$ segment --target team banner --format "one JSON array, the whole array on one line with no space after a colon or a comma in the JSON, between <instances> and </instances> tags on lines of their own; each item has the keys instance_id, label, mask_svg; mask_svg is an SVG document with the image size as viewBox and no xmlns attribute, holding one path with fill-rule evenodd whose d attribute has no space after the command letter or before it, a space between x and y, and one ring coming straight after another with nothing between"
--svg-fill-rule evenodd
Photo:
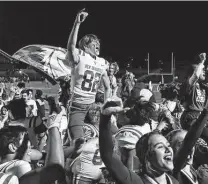
<instances>
[{"instance_id":1,"label":"team banner","mask_svg":"<svg viewBox=\"0 0 208 184\"><path fill-rule=\"evenodd\" d=\"M14 58L19 61L27 64L31 66L37 71L39 71L44 74L47 75L54 80L58 80L60 78L67 77L71 75L71 68L67 59L66 61L66 56L67 50L63 48L45 45L29 45L20 49L15 53L11 56Z\"/></svg>"}]
</instances>

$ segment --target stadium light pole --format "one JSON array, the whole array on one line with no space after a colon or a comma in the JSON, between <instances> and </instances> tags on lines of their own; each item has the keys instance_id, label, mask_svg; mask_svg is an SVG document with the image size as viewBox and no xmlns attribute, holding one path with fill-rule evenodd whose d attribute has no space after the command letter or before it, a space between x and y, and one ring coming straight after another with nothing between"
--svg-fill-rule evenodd
<instances>
[{"instance_id":1,"label":"stadium light pole","mask_svg":"<svg viewBox=\"0 0 208 184\"><path fill-rule=\"evenodd\" d=\"M147 55L148 68L148 76L149 74L149 51Z\"/></svg>"},{"instance_id":2,"label":"stadium light pole","mask_svg":"<svg viewBox=\"0 0 208 184\"><path fill-rule=\"evenodd\" d=\"M173 52L172 51L172 56L171 65L172 69L171 67L171 72L173 76L173 80L175 80L175 57Z\"/></svg>"},{"instance_id":3,"label":"stadium light pole","mask_svg":"<svg viewBox=\"0 0 208 184\"><path fill-rule=\"evenodd\" d=\"M175 60L176 56L174 54L173 62L174 66L173 68L174 72L173 70L174 73L174 77L175 75L176 69Z\"/></svg>"},{"instance_id":4,"label":"stadium light pole","mask_svg":"<svg viewBox=\"0 0 208 184\"><path fill-rule=\"evenodd\" d=\"M173 78L173 82L174 80L174 73L173 66L174 68L173 61L173 56L174 58L173 53L172 51L171 64L171 71Z\"/></svg>"},{"instance_id":5,"label":"stadium light pole","mask_svg":"<svg viewBox=\"0 0 208 184\"><path fill-rule=\"evenodd\" d=\"M164 75L162 73L161 78L161 83L164 84Z\"/></svg>"}]
</instances>

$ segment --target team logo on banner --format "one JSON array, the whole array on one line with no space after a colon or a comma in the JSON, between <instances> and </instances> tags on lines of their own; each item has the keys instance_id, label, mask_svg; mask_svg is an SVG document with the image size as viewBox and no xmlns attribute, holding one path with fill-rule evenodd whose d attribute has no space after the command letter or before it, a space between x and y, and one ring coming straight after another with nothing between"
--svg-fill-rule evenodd
<instances>
[{"instance_id":1,"label":"team logo on banner","mask_svg":"<svg viewBox=\"0 0 208 184\"><path fill-rule=\"evenodd\" d=\"M12 57L33 67L49 76L55 80L56 80L62 77L70 76L71 74L71 68L69 62L66 58L67 50L59 47L56 47L44 45L29 45L20 49L15 53L14 53Z\"/></svg>"}]
</instances>

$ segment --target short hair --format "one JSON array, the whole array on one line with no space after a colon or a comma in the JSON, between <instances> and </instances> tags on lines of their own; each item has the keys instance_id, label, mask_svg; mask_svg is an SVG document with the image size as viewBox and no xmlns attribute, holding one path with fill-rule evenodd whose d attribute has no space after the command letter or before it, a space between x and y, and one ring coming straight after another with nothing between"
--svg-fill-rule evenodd
<instances>
[{"instance_id":1,"label":"short hair","mask_svg":"<svg viewBox=\"0 0 208 184\"><path fill-rule=\"evenodd\" d=\"M21 95L22 94L26 93L27 95L27 90L25 89L21 91Z\"/></svg>"},{"instance_id":2,"label":"short hair","mask_svg":"<svg viewBox=\"0 0 208 184\"><path fill-rule=\"evenodd\" d=\"M96 42L100 43L100 41L96 35L92 34L88 34L86 35L80 39L79 43L78 44L79 48L83 50L84 52L85 48L83 47L87 47L92 41L98 41Z\"/></svg>"},{"instance_id":3,"label":"short hair","mask_svg":"<svg viewBox=\"0 0 208 184\"><path fill-rule=\"evenodd\" d=\"M20 88L25 88L25 83L24 82L20 82L16 85Z\"/></svg>"},{"instance_id":4,"label":"short hair","mask_svg":"<svg viewBox=\"0 0 208 184\"><path fill-rule=\"evenodd\" d=\"M16 146L18 147L21 145L19 144L20 138L20 133L24 133L27 132L27 129L21 126L7 126L3 128L0 131L0 157L4 157L5 156L9 153L9 149L8 147L10 143L12 143Z\"/></svg>"},{"instance_id":5,"label":"short hair","mask_svg":"<svg viewBox=\"0 0 208 184\"><path fill-rule=\"evenodd\" d=\"M36 95L37 97L41 97L43 94L42 90L37 89L36 91Z\"/></svg>"},{"instance_id":6,"label":"short hair","mask_svg":"<svg viewBox=\"0 0 208 184\"><path fill-rule=\"evenodd\" d=\"M15 99L11 101L10 102L8 106L8 108L11 112L15 120L22 119L22 118L26 118L26 105L27 107L25 100L23 99Z\"/></svg>"},{"instance_id":7,"label":"short hair","mask_svg":"<svg viewBox=\"0 0 208 184\"><path fill-rule=\"evenodd\" d=\"M136 99L133 98L128 100L130 101L124 105L126 106L125 107L129 105L131 108L130 110L126 112L126 116L132 121L129 122L133 125L137 125L141 126L145 124L146 123L150 123L150 118L152 114L153 111L154 113L154 103L146 101L140 100L142 98L140 97ZM151 127L151 124L150 125Z\"/></svg>"},{"instance_id":8,"label":"short hair","mask_svg":"<svg viewBox=\"0 0 208 184\"><path fill-rule=\"evenodd\" d=\"M31 89L27 89L26 91L29 96L29 92L32 92L33 94L33 90Z\"/></svg>"}]
</instances>

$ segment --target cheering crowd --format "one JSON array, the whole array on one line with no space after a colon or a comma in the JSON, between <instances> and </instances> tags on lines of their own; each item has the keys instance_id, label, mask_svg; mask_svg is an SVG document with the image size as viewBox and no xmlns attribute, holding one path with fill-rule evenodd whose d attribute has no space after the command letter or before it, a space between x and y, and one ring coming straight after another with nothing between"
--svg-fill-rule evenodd
<instances>
[{"instance_id":1,"label":"cheering crowd","mask_svg":"<svg viewBox=\"0 0 208 184\"><path fill-rule=\"evenodd\" d=\"M174 82L167 84L160 84L158 88L163 100L157 104L150 80L148 85L135 78L134 74L128 71L120 78L115 78L120 66L115 62L109 62L99 56L100 52L100 42L96 35L90 34L86 35L77 43L78 33L81 25L89 15L86 11L82 10L77 15L67 43L67 53L66 58L72 69L70 78L59 80L60 90L55 97L42 95L44 91L27 89L24 82L14 83L8 87L2 81L0 95L0 184L56 184L93 184L97 183L104 184L112 183L133 184L208 184L208 178L208 113L207 102L208 88L206 80L206 53L198 54L198 59L194 65L190 65L183 83Z\"/></svg>"}]
</instances>

